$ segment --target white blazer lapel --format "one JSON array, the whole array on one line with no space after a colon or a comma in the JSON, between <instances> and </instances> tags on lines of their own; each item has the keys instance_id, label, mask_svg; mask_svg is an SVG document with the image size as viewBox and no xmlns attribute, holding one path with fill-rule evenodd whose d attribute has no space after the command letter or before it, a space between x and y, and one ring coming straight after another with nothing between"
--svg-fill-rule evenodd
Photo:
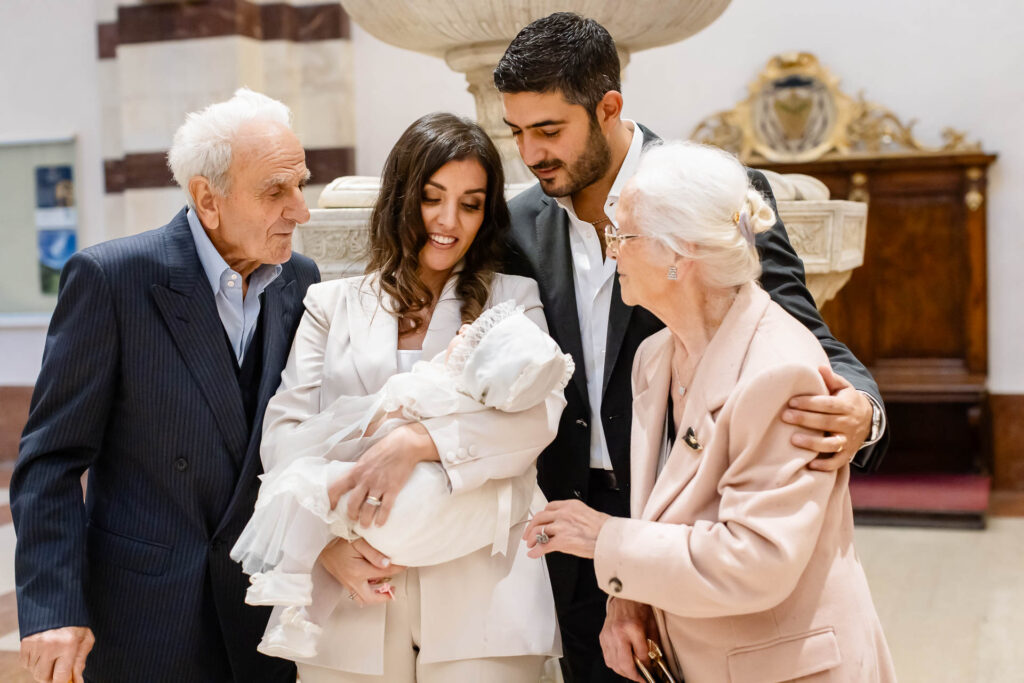
<instances>
[{"instance_id":1,"label":"white blazer lapel","mask_svg":"<svg viewBox=\"0 0 1024 683\"><path fill-rule=\"evenodd\" d=\"M424 360L428 360L445 350L461 326L461 302L456 296L455 289L457 282L457 274L452 274L442 291L431 318L422 346Z\"/></svg>"},{"instance_id":2,"label":"white blazer lapel","mask_svg":"<svg viewBox=\"0 0 1024 683\"><path fill-rule=\"evenodd\" d=\"M349 289L346 306L352 351L352 364L367 394L378 391L390 377L397 372L397 358L398 330L397 319L379 304L375 281L367 280L358 287Z\"/></svg>"}]
</instances>

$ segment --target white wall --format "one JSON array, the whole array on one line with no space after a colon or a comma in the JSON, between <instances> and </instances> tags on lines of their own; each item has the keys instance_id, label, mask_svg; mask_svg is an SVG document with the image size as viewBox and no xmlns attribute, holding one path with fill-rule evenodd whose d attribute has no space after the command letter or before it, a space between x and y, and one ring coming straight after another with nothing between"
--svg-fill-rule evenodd
<instances>
[{"instance_id":1,"label":"white wall","mask_svg":"<svg viewBox=\"0 0 1024 683\"><path fill-rule=\"evenodd\" d=\"M5 103L0 108L0 140L42 139L72 135L77 136L76 187L80 221L79 243L90 244L103 238L103 169L100 148L99 102L95 6L92 2L57 0L4 0L0 9L0 89Z\"/></svg>"},{"instance_id":2,"label":"white wall","mask_svg":"<svg viewBox=\"0 0 1024 683\"><path fill-rule=\"evenodd\" d=\"M637 53L626 70L624 84L625 116L639 120L665 138L686 138L703 117L732 106L745 97L747 84L760 72L770 55L793 50L810 51L842 79L841 87L851 95L863 90L869 99L889 107L903 119L919 119L915 131L924 143L938 144L940 130L948 125L965 131L1001 157L991 169L989 192L989 268L990 390L996 393L1024 393L1024 363L1020 359L1024 334L1024 308L1017 303L1024 288L1024 229L1012 199L1024 184L1024 45L1017 34L1024 23L1024 4L1018 0L989 0L979 3L944 0L920 3L867 0L840 2L836 0L734 0L721 17L705 31L682 43ZM444 110L471 115L473 105L462 76L449 70L443 61L387 46L360 30L355 35L357 67L357 167L360 174L378 174L391 143L414 118L429 111Z\"/></svg>"},{"instance_id":3,"label":"white wall","mask_svg":"<svg viewBox=\"0 0 1024 683\"><path fill-rule=\"evenodd\" d=\"M352 22L352 39L355 55L356 174L378 176L390 149L404 130L419 117L430 112L444 111L475 118L475 108L472 96L468 92L464 76L449 69L443 59L424 55L392 46L375 38Z\"/></svg>"},{"instance_id":4,"label":"white wall","mask_svg":"<svg viewBox=\"0 0 1024 683\"><path fill-rule=\"evenodd\" d=\"M77 136L76 197L79 218L78 237L80 246L104 240L103 171L100 137L100 99L97 64L96 10L94 3L83 0L3 0L0 9L0 89L4 101L0 111L0 140L9 141ZM46 316L4 316L0 315L0 366L0 385L32 385L38 372L46 323Z\"/></svg>"}]
</instances>

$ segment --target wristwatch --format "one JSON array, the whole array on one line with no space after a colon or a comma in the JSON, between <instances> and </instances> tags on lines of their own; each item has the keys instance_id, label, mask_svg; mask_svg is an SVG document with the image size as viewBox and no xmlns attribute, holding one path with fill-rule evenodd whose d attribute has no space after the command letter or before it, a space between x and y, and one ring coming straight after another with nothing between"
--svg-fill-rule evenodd
<instances>
[{"instance_id":1,"label":"wristwatch","mask_svg":"<svg viewBox=\"0 0 1024 683\"><path fill-rule=\"evenodd\" d=\"M862 447L872 445L879 441L884 432L884 413L881 407L871 395L865 393L872 407L871 428L869 434Z\"/></svg>"}]
</instances>

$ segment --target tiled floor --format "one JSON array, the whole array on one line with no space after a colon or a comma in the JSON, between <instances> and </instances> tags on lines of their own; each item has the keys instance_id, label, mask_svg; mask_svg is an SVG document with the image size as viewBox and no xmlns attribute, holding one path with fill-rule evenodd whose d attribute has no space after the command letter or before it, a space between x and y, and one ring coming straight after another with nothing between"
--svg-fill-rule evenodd
<instances>
[{"instance_id":1,"label":"tiled floor","mask_svg":"<svg viewBox=\"0 0 1024 683\"><path fill-rule=\"evenodd\" d=\"M1002 494L994 498L992 512L988 529L982 532L899 528L857 528L856 542L902 683L1019 683L1024 680L1024 587L1024 494ZM17 664L18 638L14 594L14 535L8 502L9 473L0 469L0 570L0 681L7 683L30 683L31 679Z\"/></svg>"}]
</instances>

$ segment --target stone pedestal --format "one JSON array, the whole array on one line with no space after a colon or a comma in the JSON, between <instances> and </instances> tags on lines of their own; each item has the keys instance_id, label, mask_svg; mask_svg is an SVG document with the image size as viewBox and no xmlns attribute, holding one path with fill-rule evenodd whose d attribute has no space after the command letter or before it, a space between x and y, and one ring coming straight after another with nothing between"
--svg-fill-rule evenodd
<instances>
[{"instance_id":1,"label":"stone pedestal","mask_svg":"<svg viewBox=\"0 0 1024 683\"><path fill-rule=\"evenodd\" d=\"M799 174L781 174L770 171L764 171L777 201L778 210L794 249L804 262L807 285L819 309L837 294L849 280L853 270L863 264L867 221L867 203L843 200L831 200L827 186L815 177Z\"/></svg>"},{"instance_id":2,"label":"stone pedestal","mask_svg":"<svg viewBox=\"0 0 1024 683\"><path fill-rule=\"evenodd\" d=\"M807 285L819 309L828 301L834 297L849 280L853 269L863 264L867 217L867 204L845 200L806 200L802 201L778 201L778 209L794 249L804 262Z\"/></svg>"}]
</instances>

